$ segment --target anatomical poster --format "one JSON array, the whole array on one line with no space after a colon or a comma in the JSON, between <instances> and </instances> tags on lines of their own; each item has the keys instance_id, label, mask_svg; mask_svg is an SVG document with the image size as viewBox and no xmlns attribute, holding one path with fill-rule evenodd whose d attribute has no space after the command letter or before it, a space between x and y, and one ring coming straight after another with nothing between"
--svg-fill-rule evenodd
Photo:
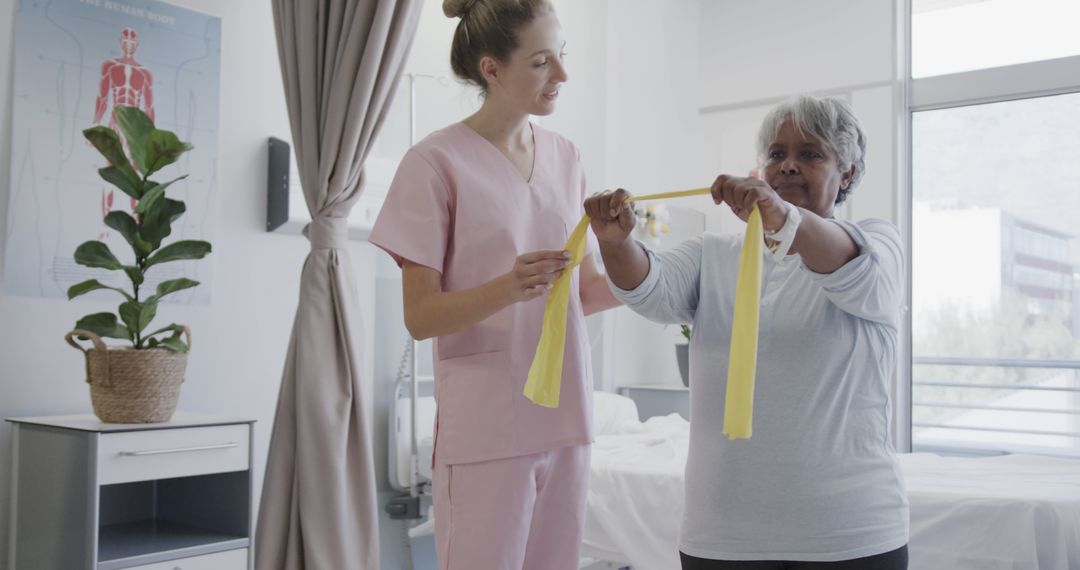
<instances>
[{"instance_id":1,"label":"anatomical poster","mask_svg":"<svg viewBox=\"0 0 1080 570\"><path fill-rule=\"evenodd\" d=\"M187 174L187 178L168 187L167 197L185 202L186 212L175 221L163 245L179 240L212 240L216 220L221 19L156 0L53 0L17 3L11 159L3 270L4 294L28 297L65 298L69 286L91 278L130 291L132 286L125 273L76 265L72 255L81 242L100 239L125 266L134 263L134 252L123 236L102 221L110 211L121 210L134 215L134 199L100 178L97 171L110 165L83 137L82 130L98 124L119 131L113 110L121 105L138 107L154 121L156 128L171 131L195 147L172 164L149 178L162 183ZM148 271L142 290L152 292L158 282L185 276L203 284L168 297L171 302L209 304L214 254L203 259L156 265ZM120 300L112 291L94 291L85 299Z\"/></svg>"}]
</instances>

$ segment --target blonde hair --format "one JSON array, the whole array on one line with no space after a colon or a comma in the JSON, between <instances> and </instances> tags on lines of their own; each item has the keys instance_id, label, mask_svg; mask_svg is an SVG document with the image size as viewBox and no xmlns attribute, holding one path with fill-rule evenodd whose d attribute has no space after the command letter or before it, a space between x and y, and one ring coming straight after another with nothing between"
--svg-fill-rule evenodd
<instances>
[{"instance_id":1,"label":"blonde hair","mask_svg":"<svg viewBox=\"0 0 1080 570\"><path fill-rule=\"evenodd\" d=\"M443 12L448 18L461 18L453 37L450 59L453 71L459 78L480 88L486 94L487 85L479 68L479 61L484 56L490 56L501 62L505 62L513 51L519 46L518 33L520 29L531 22L538 16L555 12L550 0L443 0Z\"/></svg>"}]
</instances>

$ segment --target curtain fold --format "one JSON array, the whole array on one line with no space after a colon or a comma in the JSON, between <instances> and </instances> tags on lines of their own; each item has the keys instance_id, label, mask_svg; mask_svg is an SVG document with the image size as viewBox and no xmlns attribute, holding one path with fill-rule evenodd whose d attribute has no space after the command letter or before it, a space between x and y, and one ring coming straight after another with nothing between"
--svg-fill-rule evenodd
<instances>
[{"instance_id":1,"label":"curtain fold","mask_svg":"<svg viewBox=\"0 0 1080 570\"><path fill-rule=\"evenodd\" d=\"M275 29L296 160L305 199L313 220L304 231L312 248L302 268L299 300L283 373L264 480L255 544L255 567L260 570L299 569L378 569L378 510L370 435L364 409L361 376L363 368L363 333L358 284L348 252L347 217L364 188L363 165L388 111L415 33L422 0L273 0Z\"/></svg>"}]
</instances>

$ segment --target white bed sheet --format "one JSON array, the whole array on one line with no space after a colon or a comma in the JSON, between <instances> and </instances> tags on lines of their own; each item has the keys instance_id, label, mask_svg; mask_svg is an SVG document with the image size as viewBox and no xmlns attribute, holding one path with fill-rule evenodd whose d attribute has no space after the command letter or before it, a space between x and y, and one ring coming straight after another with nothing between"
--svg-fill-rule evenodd
<instances>
[{"instance_id":1,"label":"white bed sheet","mask_svg":"<svg viewBox=\"0 0 1080 570\"><path fill-rule=\"evenodd\" d=\"M1080 461L1028 455L1012 455L982 458L941 457L931 454L913 454L900 457L911 504L911 570L954 569L991 570L1080 570Z\"/></svg>"},{"instance_id":2,"label":"white bed sheet","mask_svg":"<svg viewBox=\"0 0 1080 570\"><path fill-rule=\"evenodd\" d=\"M677 546L684 501L683 471L688 447L689 424L678 413L663 417L653 417L642 423L624 424L624 433L600 433L593 444L582 555L594 558L629 564L636 570L676 569L680 567Z\"/></svg>"},{"instance_id":3,"label":"white bed sheet","mask_svg":"<svg viewBox=\"0 0 1080 570\"><path fill-rule=\"evenodd\" d=\"M956 458L925 454L904 454L900 458L911 506L910 570L1080 570L1080 460L1021 455L981 458ZM593 446L583 550L583 556L629 564L636 570L678 570L679 564L677 548L684 501L683 471L688 447L689 423L676 413L639 422L635 405L626 397L596 392L594 421L598 434ZM421 432L419 465L422 478L431 480L432 431Z\"/></svg>"},{"instance_id":4,"label":"white bed sheet","mask_svg":"<svg viewBox=\"0 0 1080 570\"><path fill-rule=\"evenodd\" d=\"M1080 461L1036 456L1015 455L984 458L956 458L925 454L904 454L900 458L911 506L910 570L1080 570ZM675 570L679 568L677 545L684 501L682 476L688 441L688 423L676 415L651 419L627 433L600 435L594 445L583 555L631 564L635 570Z\"/></svg>"}]
</instances>

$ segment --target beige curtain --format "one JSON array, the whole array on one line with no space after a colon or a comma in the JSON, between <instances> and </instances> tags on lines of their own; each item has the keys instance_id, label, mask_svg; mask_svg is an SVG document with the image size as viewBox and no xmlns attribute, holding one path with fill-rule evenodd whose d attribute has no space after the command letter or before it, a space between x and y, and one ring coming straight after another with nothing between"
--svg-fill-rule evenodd
<instances>
[{"instance_id":1,"label":"beige curtain","mask_svg":"<svg viewBox=\"0 0 1080 570\"><path fill-rule=\"evenodd\" d=\"M304 231L312 246L301 273L300 296L282 380L265 475L255 546L255 567L260 570L299 569L325 570L378 569L378 510L371 445L364 412L361 376L363 338L357 283L347 249L347 215L363 190L363 164L387 113L416 30L422 0L272 0L278 46L299 176L313 221Z\"/></svg>"}]
</instances>

